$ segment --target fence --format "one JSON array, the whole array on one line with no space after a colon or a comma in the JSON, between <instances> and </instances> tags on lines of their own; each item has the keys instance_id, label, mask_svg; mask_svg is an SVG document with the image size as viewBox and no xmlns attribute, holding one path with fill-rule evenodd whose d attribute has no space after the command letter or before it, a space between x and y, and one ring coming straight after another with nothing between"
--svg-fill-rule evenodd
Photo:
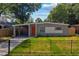
<instances>
[{"instance_id":1,"label":"fence","mask_svg":"<svg viewBox=\"0 0 79 59\"><path fill-rule=\"evenodd\" d=\"M69 34L69 36L77 35L76 34L76 29L74 27L70 27L68 30Z\"/></svg>"},{"instance_id":2,"label":"fence","mask_svg":"<svg viewBox=\"0 0 79 59\"><path fill-rule=\"evenodd\" d=\"M79 56L79 40L52 40L48 39L50 40L37 40L36 42L27 40L27 41L22 43L24 44L19 47L27 50L14 50L11 54L11 55L15 55L18 56L16 55L22 56L20 55L24 55L28 56L26 55L31 56L31 55L34 56L70 56L74 55ZM12 43L12 42L11 41L11 43ZM16 41L16 43L17 43L17 42ZM27 43L27 44L26 45L26 43Z\"/></svg>"},{"instance_id":3,"label":"fence","mask_svg":"<svg viewBox=\"0 0 79 59\"><path fill-rule=\"evenodd\" d=\"M12 36L12 28L2 28L4 29L0 29L0 37L8 37Z\"/></svg>"}]
</instances>

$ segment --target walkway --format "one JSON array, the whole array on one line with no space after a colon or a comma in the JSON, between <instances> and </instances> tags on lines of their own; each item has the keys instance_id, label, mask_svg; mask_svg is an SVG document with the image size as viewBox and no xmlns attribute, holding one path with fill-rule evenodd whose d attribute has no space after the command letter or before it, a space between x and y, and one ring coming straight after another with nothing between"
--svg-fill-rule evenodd
<instances>
[{"instance_id":1,"label":"walkway","mask_svg":"<svg viewBox=\"0 0 79 59\"><path fill-rule=\"evenodd\" d=\"M12 38L10 41L10 51L14 48L19 44L25 40L29 38ZM0 56L5 55L8 53L8 42L6 41L1 43L0 44Z\"/></svg>"}]
</instances>

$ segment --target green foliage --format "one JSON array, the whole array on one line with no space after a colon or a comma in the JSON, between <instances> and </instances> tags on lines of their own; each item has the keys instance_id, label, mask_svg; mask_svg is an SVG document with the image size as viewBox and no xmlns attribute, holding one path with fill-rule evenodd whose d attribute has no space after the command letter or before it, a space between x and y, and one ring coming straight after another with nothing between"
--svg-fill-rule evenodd
<instances>
[{"instance_id":1,"label":"green foliage","mask_svg":"<svg viewBox=\"0 0 79 59\"><path fill-rule=\"evenodd\" d=\"M27 22L31 14L36 11L40 8L41 8L41 4L37 3L39 4L35 3L7 3L5 4L0 4L0 15L3 14L14 13L15 14L15 18L20 19L20 23L24 23Z\"/></svg>"},{"instance_id":2,"label":"green foliage","mask_svg":"<svg viewBox=\"0 0 79 59\"><path fill-rule=\"evenodd\" d=\"M43 21L41 20L43 19L38 18L34 21L38 23Z\"/></svg>"},{"instance_id":3,"label":"green foliage","mask_svg":"<svg viewBox=\"0 0 79 59\"><path fill-rule=\"evenodd\" d=\"M49 15L48 15L48 20L52 21L52 22L59 22L62 23L63 21L64 23L72 23L74 24L79 21L79 4L76 3L75 4L68 4L67 3L65 4L64 2L63 4L58 4L54 9L53 8ZM73 16L72 18L68 16ZM73 14L75 15L73 16ZM73 20L72 18L74 18ZM72 20L70 20L71 18ZM75 21L73 22L73 21ZM75 23L74 22L75 22Z\"/></svg>"}]
</instances>

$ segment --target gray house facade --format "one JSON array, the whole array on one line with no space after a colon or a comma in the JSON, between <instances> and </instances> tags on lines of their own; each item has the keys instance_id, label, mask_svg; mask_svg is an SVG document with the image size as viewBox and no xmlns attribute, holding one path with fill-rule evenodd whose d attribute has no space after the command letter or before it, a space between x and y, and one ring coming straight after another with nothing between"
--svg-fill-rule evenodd
<instances>
[{"instance_id":1,"label":"gray house facade","mask_svg":"<svg viewBox=\"0 0 79 59\"><path fill-rule=\"evenodd\" d=\"M68 36L69 32L68 30L69 30L68 26L70 26L68 24L58 23L37 23L36 25L36 29L37 33L36 31L36 36Z\"/></svg>"}]
</instances>

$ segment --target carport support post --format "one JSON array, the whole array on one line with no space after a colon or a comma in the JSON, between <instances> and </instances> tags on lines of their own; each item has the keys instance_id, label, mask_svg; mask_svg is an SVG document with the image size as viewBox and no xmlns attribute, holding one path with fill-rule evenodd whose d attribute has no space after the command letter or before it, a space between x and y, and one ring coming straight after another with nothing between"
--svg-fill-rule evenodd
<instances>
[{"instance_id":1,"label":"carport support post","mask_svg":"<svg viewBox=\"0 0 79 59\"><path fill-rule=\"evenodd\" d=\"M17 36L16 35L15 30L15 26L13 26L13 37Z\"/></svg>"},{"instance_id":2,"label":"carport support post","mask_svg":"<svg viewBox=\"0 0 79 59\"><path fill-rule=\"evenodd\" d=\"M37 37L37 23L35 23L35 37Z\"/></svg>"},{"instance_id":3,"label":"carport support post","mask_svg":"<svg viewBox=\"0 0 79 59\"><path fill-rule=\"evenodd\" d=\"M30 38L30 23L28 26L28 35Z\"/></svg>"}]
</instances>

